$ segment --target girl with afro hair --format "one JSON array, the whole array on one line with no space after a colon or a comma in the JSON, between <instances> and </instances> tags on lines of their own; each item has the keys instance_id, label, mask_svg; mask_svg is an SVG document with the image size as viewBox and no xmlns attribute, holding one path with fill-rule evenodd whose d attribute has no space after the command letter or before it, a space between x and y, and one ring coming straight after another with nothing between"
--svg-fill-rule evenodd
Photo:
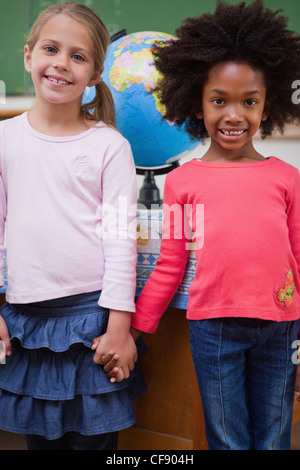
<instances>
[{"instance_id":1,"label":"girl with afro hair","mask_svg":"<svg viewBox=\"0 0 300 470\"><path fill-rule=\"evenodd\" d=\"M214 13L186 19L176 33L177 39L153 47L157 67L163 77L156 89L165 108L164 118L186 128L195 139L210 138L210 145L202 160L195 158L170 172L166 178L164 194L164 224L160 258L137 302L136 312L132 317L132 327L137 330L154 333L162 316L179 285L184 273L191 241L186 222L190 228L196 248L197 269L190 287L187 314L190 330L190 343L203 406L207 438L210 449L277 449L289 449L294 398L294 390L300 390L300 373L295 385L297 362L295 353L299 328L300 306L300 178L299 170L274 156L262 155L253 146L253 137L260 130L263 139L276 131L284 132L285 124L299 122L300 113L293 86L300 78L300 36L288 29L286 18L279 12L273 12L257 0L248 5L244 2L234 5L219 2Z\"/></svg>"}]
</instances>

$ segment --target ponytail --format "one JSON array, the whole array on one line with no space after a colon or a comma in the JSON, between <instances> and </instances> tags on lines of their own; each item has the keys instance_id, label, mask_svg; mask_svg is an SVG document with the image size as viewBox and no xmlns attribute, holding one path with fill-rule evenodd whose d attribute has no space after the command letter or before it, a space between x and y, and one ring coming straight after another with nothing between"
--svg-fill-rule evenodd
<instances>
[{"instance_id":1,"label":"ponytail","mask_svg":"<svg viewBox=\"0 0 300 470\"><path fill-rule=\"evenodd\" d=\"M84 119L89 120L103 121L107 126L116 128L116 120L114 103L113 98L111 92L106 84L102 81L95 86L95 95L94 99L90 103L82 104L82 110Z\"/></svg>"}]
</instances>

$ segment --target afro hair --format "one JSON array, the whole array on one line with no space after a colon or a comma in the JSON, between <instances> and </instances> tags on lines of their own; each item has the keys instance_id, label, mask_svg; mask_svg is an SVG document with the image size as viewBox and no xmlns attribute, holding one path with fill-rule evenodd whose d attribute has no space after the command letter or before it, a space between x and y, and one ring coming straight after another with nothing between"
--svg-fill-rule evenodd
<instances>
[{"instance_id":1,"label":"afro hair","mask_svg":"<svg viewBox=\"0 0 300 470\"><path fill-rule=\"evenodd\" d=\"M245 2L230 6L224 2L218 2L215 11L195 18L187 18L176 31L176 39L163 43L157 42L152 49L156 67L161 73L161 77L156 86L155 90L165 108L164 118L180 126L184 126L187 132L195 139L202 139L209 137L203 121L197 118L195 112L201 104L202 88L208 78L209 72L215 65L230 61L247 64L263 73L266 89L266 100L270 106L269 118L260 125L262 139L269 136L276 130L283 133L285 125L289 123L299 123L300 115L300 106L292 102L292 83L300 77L300 36L287 28L287 19L281 14L281 10L275 11L265 8L262 0L256 0L247 6Z\"/></svg>"}]
</instances>

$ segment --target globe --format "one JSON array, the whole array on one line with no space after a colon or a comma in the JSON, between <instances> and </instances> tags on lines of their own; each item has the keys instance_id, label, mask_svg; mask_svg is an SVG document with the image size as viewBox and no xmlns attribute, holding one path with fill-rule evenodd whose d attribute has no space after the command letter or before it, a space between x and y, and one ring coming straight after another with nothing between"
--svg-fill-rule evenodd
<instances>
[{"instance_id":1,"label":"globe","mask_svg":"<svg viewBox=\"0 0 300 470\"><path fill-rule=\"evenodd\" d=\"M155 41L163 41L176 38L172 35L160 32L146 31L125 35L116 40L109 45L104 66L103 80L111 90L115 104L117 128L131 144L135 165L141 168L152 168L165 166L176 162L199 143L191 138L184 128L180 128L173 123L162 119L164 108L156 93L151 93L159 77L159 73L155 67L151 48ZM86 89L83 96L83 103L91 102L95 95L94 87Z\"/></svg>"}]
</instances>

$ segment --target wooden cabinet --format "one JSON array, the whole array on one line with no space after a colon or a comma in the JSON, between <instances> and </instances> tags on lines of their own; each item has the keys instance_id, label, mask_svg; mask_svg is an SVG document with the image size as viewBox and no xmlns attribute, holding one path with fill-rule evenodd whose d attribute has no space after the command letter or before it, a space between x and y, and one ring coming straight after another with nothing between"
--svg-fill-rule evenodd
<instances>
[{"instance_id":1,"label":"wooden cabinet","mask_svg":"<svg viewBox=\"0 0 300 470\"><path fill-rule=\"evenodd\" d=\"M135 403L135 408L137 420L134 426L120 433L119 444L119 449L140 450L180 450L207 449L201 402L190 350L189 341L188 321L184 310L169 308L163 317L157 331L154 335L143 335L148 351L147 355L141 360L140 367L148 387L147 393Z\"/></svg>"},{"instance_id":2,"label":"wooden cabinet","mask_svg":"<svg viewBox=\"0 0 300 470\"><path fill-rule=\"evenodd\" d=\"M202 407L189 345L188 321L185 317L186 311L173 308L168 308L160 323L158 330L154 335L143 335L149 350L148 354L142 359L140 366L149 390L135 405L137 420L134 426L120 433L119 449L140 450L204 450L208 448L206 439ZM295 400L293 420L293 424L300 421L300 403Z\"/></svg>"}]
</instances>

